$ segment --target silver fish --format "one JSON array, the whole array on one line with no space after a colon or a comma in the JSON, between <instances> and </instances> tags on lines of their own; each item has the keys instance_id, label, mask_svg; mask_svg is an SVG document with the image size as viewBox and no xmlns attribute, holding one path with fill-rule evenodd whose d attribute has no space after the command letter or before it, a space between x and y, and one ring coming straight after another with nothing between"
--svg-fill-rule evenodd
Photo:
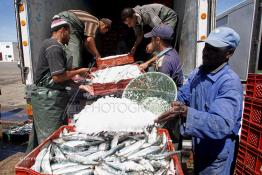
<instances>
[{"instance_id":1,"label":"silver fish","mask_svg":"<svg viewBox=\"0 0 262 175\"><path fill-rule=\"evenodd\" d=\"M76 163L67 161L68 162L60 162L52 164L51 167L52 171L56 170L70 166L74 166L79 164Z\"/></svg>"},{"instance_id":2,"label":"silver fish","mask_svg":"<svg viewBox=\"0 0 262 175\"><path fill-rule=\"evenodd\" d=\"M147 155L146 158L151 159L157 160L164 159L168 158L176 154L178 154L182 152L180 151L170 151L172 152L168 152L160 154L151 155Z\"/></svg>"},{"instance_id":3,"label":"silver fish","mask_svg":"<svg viewBox=\"0 0 262 175\"><path fill-rule=\"evenodd\" d=\"M81 170L93 168L91 166L83 165L74 165L76 166L71 166L55 170L53 173L54 174L65 174L69 173L73 174L73 173Z\"/></svg>"},{"instance_id":4,"label":"silver fish","mask_svg":"<svg viewBox=\"0 0 262 175\"><path fill-rule=\"evenodd\" d=\"M35 161L34 165L30 168L37 172L41 172L41 166L43 158L45 155L47 151L47 148L43 148L39 153L36 158Z\"/></svg>"},{"instance_id":5,"label":"silver fish","mask_svg":"<svg viewBox=\"0 0 262 175\"><path fill-rule=\"evenodd\" d=\"M42 172L45 174L52 174L52 170L50 164L50 155L51 155L50 153L52 145L53 144L50 144L47 149L46 153L42 160L41 165Z\"/></svg>"},{"instance_id":6,"label":"silver fish","mask_svg":"<svg viewBox=\"0 0 262 175\"><path fill-rule=\"evenodd\" d=\"M127 158L132 160L133 159L134 159L148 155L158 152L159 152L163 149L159 146L150 146L152 147L148 147L141 150L136 153L129 156Z\"/></svg>"},{"instance_id":7,"label":"silver fish","mask_svg":"<svg viewBox=\"0 0 262 175\"><path fill-rule=\"evenodd\" d=\"M136 142L135 143L128 146L119 151L120 152L116 155L121 156L128 154L130 152L132 152L139 149L145 142L145 140L141 140Z\"/></svg>"}]
</instances>

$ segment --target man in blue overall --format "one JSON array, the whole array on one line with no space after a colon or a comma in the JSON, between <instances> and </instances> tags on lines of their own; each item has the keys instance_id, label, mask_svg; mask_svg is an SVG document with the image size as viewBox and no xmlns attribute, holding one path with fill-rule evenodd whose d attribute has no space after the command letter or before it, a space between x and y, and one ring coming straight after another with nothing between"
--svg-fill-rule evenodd
<instances>
[{"instance_id":1,"label":"man in blue overall","mask_svg":"<svg viewBox=\"0 0 262 175\"><path fill-rule=\"evenodd\" d=\"M203 52L203 64L192 72L187 81L180 89L178 95L178 101L173 102L171 110L161 115L156 121L160 123L176 118L180 117L183 122L181 126L181 134L187 136L192 136L192 140L194 157L194 168L196 174L206 174L210 175L214 174L225 175L233 174L233 169L235 150L242 113L243 89L239 78L236 73L232 70L228 64L228 60L233 54L239 43L240 39L239 36L233 29L226 27L220 27L211 32L205 42L205 46Z\"/></svg>"}]
</instances>

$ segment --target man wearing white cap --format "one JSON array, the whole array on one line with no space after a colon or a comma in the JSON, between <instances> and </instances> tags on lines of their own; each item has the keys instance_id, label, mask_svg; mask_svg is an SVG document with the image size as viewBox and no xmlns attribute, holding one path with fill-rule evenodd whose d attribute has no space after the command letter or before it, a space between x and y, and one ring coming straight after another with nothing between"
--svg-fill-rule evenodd
<instances>
[{"instance_id":1,"label":"man wearing white cap","mask_svg":"<svg viewBox=\"0 0 262 175\"><path fill-rule=\"evenodd\" d=\"M178 101L173 102L171 110L161 115L156 121L160 123L179 117L182 119L183 123L181 126L181 134L187 136L191 136L192 140L194 157L194 166L195 174L213 174L226 175L233 174L234 166L235 151L238 140L238 132L240 128L240 124L242 112L243 91L241 83L237 74L232 70L228 64L228 60L233 54L239 43L240 39L239 36L233 29L226 27L219 27L210 33L205 42L205 46L203 52L203 64L192 72L187 81L179 90L178 97Z\"/></svg>"},{"instance_id":2,"label":"man wearing white cap","mask_svg":"<svg viewBox=\"0 0 262 175\"><path fill-rule=\"evenodd\" d=\"M36 76L34 80L35 85L32 91L31 98L32 103L34 120L33 121L33 127L31 132L27 150L28 153L42 142L51 134L66 122L67 120L66 116L64 111L68 102L69 98L68 92L66 90L69 85L70 80L77 74L85 74L90 70L87 68L83 68L69 71L67 65L67 59L65 53L63 49L63 45L67 44L69 40L70 36L70 25L64 20L60 18L54 18L51 25L52 37L44 41L40 50L39 56L35 70L35 74Z\"/></svg>"}]
</instances>

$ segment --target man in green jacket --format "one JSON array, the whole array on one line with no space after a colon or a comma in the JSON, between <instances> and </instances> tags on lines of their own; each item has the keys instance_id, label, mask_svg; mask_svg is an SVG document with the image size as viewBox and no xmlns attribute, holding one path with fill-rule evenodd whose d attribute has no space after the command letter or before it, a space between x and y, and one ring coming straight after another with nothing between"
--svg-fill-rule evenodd
<instances>
[{"instance_id":1,"label":"man in green jacket","mask_svg":"<svg viewBox=\"0 0 262 175\"><path fill-rule=\"evenodd\" d=\"M170 25L174 30L177 22L177 15L175 11L170 8L165 6L161 4L153 3L155 4L149 4L141 6L137 6L133 8L126 8L122 10L121 16L124 23L129 27L134 29L136 37L136 40L131 50L131 54L135 53L138 46L141 42L143 38L144 34L143 27L144 25L148 25L152 28L153 28L161 24Z\"/></svg>"}]
</instances>

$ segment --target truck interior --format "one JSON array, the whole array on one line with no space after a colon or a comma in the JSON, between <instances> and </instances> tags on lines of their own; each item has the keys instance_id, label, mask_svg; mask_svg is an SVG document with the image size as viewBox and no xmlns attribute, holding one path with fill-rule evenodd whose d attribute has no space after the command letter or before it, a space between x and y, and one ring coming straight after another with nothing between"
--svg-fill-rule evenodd
<instances>
[{"instance_id":1,"label":"truck interior","mask_svg":"<svg viewBox=\"0 0 262 175\"><path fill-rule=\"evenodd\" d=\"M57 0L55 1L45 0L37 2L33 0L27 0L25 2L27 6L28 18L30 37L30 43L32 63L34 68L38 58L38 52L42 41L50 36L50 25L52 17L62 11L73 9L85 10L98 18L108 18L113 21L111 30L107 33L103 35L98 35L96 39L98 47L102 57L112 55L127 53L134 43L135 37L133 29L126 26L121 19L121 11L127 7L134 7L137 5L142 5L152 3L161 3L175 10L178 15L178 22L176 30L176 46L175 46L179 53L184 66L183 69L186 74L192 71L195 66L197 31L197 1L192 1L188 0L184 1L174 0L167 0L163 1L157 0L112 0L105 1L101 0L92 1L84 0ZM135 54L136 61L148 59L149 55L145 55L145 46L149 43L148 39L143 41L138 49L136 56ZM145 32L150 31L150 27L145 28ZM87 54L85 60L89 59Z\"/></svg>"}]
</instances>

